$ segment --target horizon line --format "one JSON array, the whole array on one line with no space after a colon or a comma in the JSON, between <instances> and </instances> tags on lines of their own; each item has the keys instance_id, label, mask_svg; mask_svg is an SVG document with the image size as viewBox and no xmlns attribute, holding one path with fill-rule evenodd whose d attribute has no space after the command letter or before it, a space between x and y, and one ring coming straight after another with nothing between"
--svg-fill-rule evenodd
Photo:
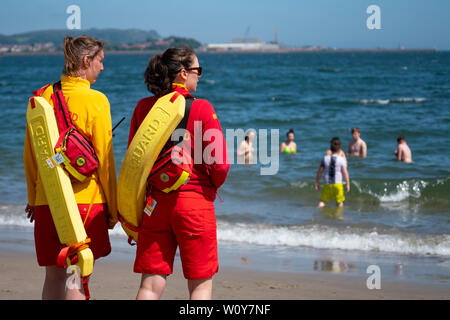
<instances>
[{"instance_id":1,"label":"horizon line","mask_svg":"<svg viewBox=\"0 0 450 320\"><path fill-rule=\"evenodd\" d=\"M197 39L193 37L187 36L179 36L175 35L163 36L160 35L159 31L152 29L148 29L148 30L137 27L122 28L118 27L89 27L91 28L77 29L58 28L48 29L37 29L12 33L13 34L0 33L0 35L7 36L12 36L19 35L24 33L37 32L56 31L79 32L93 30L108 30L108 29L125 31L128 30L136 30L146 32L154 32L162 38L175 37L190 38L200 42L203 46L214 42L204 42ZM437 47L405 47L400 44L395 47L379 47L381 46L373 47L338 47L330 46L319 44L315 45L307 44L288 44L280 42L279 44L288 46L296 48L311 47L322 47L327 49L325 50L338 50L342 49L349 50L365 50L388 49L390 50L395 49L402 50L399 48L404 48L405 50L409 50L418 49L416 50L424 49L438 51L450 51L450 48L444 49L437 49ZM232 43L230 42L217 42L218 43ZM266 43L268 41L261 41Z\"/></svg>"}]
</instances>

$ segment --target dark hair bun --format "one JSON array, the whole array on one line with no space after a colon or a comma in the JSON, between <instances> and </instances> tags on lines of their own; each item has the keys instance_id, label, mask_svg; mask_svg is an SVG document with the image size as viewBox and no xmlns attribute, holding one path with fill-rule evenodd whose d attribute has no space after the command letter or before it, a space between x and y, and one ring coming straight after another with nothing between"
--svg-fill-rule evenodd
<instances>
[{"instance_id":1,"label":"dark hair bun","mask_svg":"<svg viewBox=\"0 0 450 320\"><path fill-rule=\"evenodd\" d=\"M168 69L166 64L162 60L162 55L158 54L153 57L149 62L148 66L144 74L145 81L147 85L148 90L158 96L161 92L169 91L171 87L171 82L168 75Z\"/></svg>"},{"instance_id":2,"label":"dark hair bun","mask_svg":"<svg viewBox=\"0 0 450 320\"><path fill-rule=\"evenodd\" d=\"M188 68L193 64L195 53L190 47L173 47L168 49L162 54L158 54L151 58L144 73L145 82L149 91L156 95L163 95L171 91L172 84L179 72L184 68Z\"/></svg>"}]
</instances>

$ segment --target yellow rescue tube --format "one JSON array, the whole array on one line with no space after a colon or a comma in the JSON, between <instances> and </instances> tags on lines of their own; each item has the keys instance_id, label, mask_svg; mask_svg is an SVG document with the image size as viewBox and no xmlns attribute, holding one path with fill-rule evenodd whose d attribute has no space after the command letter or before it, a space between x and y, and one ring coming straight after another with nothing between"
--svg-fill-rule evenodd
<instances>
[{"instance_id":1,"label":"yellow rescue tube","mask_svg":"<svg viewBox=\"0 0 450 320\"><path fill-rule=\"evenodd\" d=\"M142 220L142 216L145 205L146 184L148 176L155 161L165 144L184 116L185 108L185 99L182 95L175 91L164 96L158 99L139 127L134 137L129 146L124 158L119 175L118 184L118 211L125 222L133 227L139 227ZM137 242L137 232L129 229L122 223L123 230Z\"/></svg>"},{"instance_id":2,"label":"yellow rescue tube","mask_svg":"<svg viewBox=\"0 0 450 320\"><path fill-rule=\"evenodd\" d=\"M87 236L78 208L69 176L61 167L51 160L51 157L55 155L54 148L59 137L59 132L53 108L43 97L32 97L29 101L26 117L33 150L45 193L60 242L68 246L74 245L86 240ZM78 259L77 265L80 269L81 276L87 276L92 273L94 260L92 252L89 248L85 248L77 253Z\"/></svg>"}]
</instances>

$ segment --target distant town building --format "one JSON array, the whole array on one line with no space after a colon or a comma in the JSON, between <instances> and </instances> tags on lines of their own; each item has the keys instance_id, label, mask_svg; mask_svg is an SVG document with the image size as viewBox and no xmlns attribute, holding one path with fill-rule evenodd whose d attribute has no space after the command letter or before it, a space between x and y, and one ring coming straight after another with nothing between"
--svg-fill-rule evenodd
<instances>
[{"instance_id":1,"label":"distant town building","mask_svg":"<svg viewBox=\"0 0 450 320\"><path fill-rule=\"evenodd\" d=\"M207 51L275 51L280 49L280 46L276 43L271 43L263 42L256 38L237 38L233 39L231 43L213 43L207 45Z\"/></svg>"},{"instance_id":2,"label":"distant town building","mask_svg":"<svg viewBox=\"0 0 450 320\"><path fill-rule=\"evenodd\" d=\"M10 45L0 45L0 54L11 53L20 53L35 52L33 53L42 52L55 52L56 48L52 42L48 42L46 43L25 44L21 45L16 44Z\"/></svg>"}]
</instances>

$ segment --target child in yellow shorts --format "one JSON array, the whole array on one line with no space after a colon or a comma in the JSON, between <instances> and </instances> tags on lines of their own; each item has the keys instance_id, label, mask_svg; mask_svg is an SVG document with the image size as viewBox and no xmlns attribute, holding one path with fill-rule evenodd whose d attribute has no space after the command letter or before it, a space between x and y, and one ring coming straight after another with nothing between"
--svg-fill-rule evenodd
<instances>
[{"instance_id":1,"label":"child in yellow shorts","mask_svg":"<svg viewBox=\"0 0 450 320\"><path fill-rule=\"evenodd\" d=\"M350 185L346 159L340 156L342 145L338 137L334 137L330 143L331 155L327 155L323 158L316 177L315 189L320 191L320 178L324 172L324 180L325 184L322 190L321 200L319 203L318 207L324 207L330 200L334 199L337 205L341 207L345 200L343 178L345 179L347 194L350 190Z\"/></svg>"}]
</instances>

